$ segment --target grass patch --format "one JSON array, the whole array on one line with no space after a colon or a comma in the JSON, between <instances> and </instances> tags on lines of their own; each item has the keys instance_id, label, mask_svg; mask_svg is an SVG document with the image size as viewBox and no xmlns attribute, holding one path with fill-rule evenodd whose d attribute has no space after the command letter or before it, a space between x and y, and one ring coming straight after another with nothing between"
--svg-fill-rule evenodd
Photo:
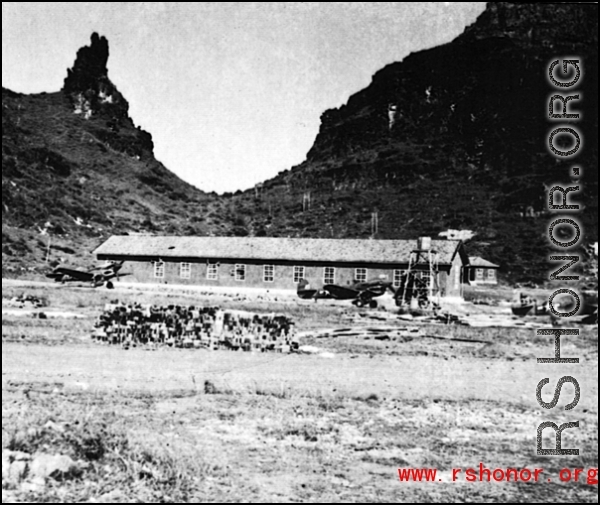
<instances>
[{"instance_id":1,"label":"grass patch","mask_svg":"<svg viewBox=\"0 0 600 505\"><path fill-rule=\"evenodd\" d=\"M72 392L62 389L52 394L38 393L36 384L15 385L11 390L3 389L3 449L68 455L87 464L81 479L52 485L41 495L17 493L18 498L32 500L89 501L116 490L123 501L164 502L266 500L275 495L289 502L319 498L329 502L340 496L357 501L402 501L427 490L425 483L408 486L390 485L399 466L433 467L445 472L454 467L476 466L481 460L489 467L543 467L554 477L562 467L597 467L597 416L583 413L584 425L568 442L587 449L582 457L539 461L525 448L532 444L532 427L540 416L536 410L517 404L509 405L488 401L424 401L314 394L298 394L288 397L258 392L198 394L193 391L146 393ZM525 488L530 498L542 498L551 491L559 499L569 499L574 491L582 501L594 501L596 487L576 484L570 486ZM518 501L523 489L513 482L502 487L505 498ZM439 486L454 501L461 501L465 486ZM482 499L492 500L498 488L490 485L476 488Z\"/></svg>"}]
</instances>

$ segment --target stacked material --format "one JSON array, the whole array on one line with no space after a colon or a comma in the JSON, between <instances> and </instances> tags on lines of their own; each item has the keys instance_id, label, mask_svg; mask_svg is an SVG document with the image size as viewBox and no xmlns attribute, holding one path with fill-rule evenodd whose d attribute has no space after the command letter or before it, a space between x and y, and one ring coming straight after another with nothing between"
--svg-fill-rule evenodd
<instances>
[{"instance_id":1,"label":"stacked material","mask_svg":"<svg viewBox=\"0 0 600 505\"><path fill-rule=\"evenodd\" d=\"M162 307L157 306L127 305L113 303L106 305L96 324L96 329L92 338L103 343L121 345L125 348L136 346L146 346L152 348L163 346L186 348L194 348L290 352L298 348L294 328L294 322L284 315L270 314L258 314L242 311L222 310L217 307L172 306Z\"/></svg>"}]
</instances>

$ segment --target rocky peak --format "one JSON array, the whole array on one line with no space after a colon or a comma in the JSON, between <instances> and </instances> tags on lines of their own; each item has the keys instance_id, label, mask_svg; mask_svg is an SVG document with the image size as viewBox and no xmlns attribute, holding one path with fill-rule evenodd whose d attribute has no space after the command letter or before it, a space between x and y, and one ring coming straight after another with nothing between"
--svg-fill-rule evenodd
<instances>
[{"instance_id":1,"label":"rocky peak","mask_svg":"<svg viewBox=\"0 0 600 505\"><path fill-rule=\"evenodd\" d=\"M107 65L109 54L108 40L94 32L91 37L91 44L79 49L73 67L67 70L67 76L64 81L63 92L67 94L73 102L74 112L88 119L94 114L103 113L116 120L121 120L128 117L128 104L108 77Z\"/></svg>"},{"instance_id":2,"label":"rocky peak","mask_svg":"<svg viewBox=\"0 0 600 505\"><path fill-rule=\"evenodd\" d=\"M108 80L108 75L107 64L109 53L108 42L105 37L100 37L97 33L93 33L91 37L91 45L82 47L78 50L76 59L72 68L67 70L67 76L64 81L64 86L63 90L68 93L79 92L84 92L90 89L97 87L98 83Z\"/></svg>"}]
</instances>

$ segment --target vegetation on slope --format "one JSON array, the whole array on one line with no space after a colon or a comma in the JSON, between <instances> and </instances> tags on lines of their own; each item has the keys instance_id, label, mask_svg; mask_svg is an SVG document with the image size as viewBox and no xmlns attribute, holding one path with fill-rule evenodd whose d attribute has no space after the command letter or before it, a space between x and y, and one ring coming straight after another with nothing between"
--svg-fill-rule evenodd
<instances>
[{"instance_id":1,"label":"vegetation on slope","mask_svg":"<svg viewBox=\"0 0 600 505\"><path fill-rule=\"evenodd\" d=\"M541 282L548 277L549 257L547 189L557 183L572 186L581 182L568 174L574 165L582 167L584 212L580 214L588 244L597 241L597 141L598 135L597 114L585 112L597 110L597 9L584 5L563 5L491 3L477 21L452 43L414 54L377 72L370 86L351 97L346 105L323 113L320 131L305 162L248 191L220 196L206 194L180 180L154 158L151 135L137 128L129 116L127 102L107 76L108 42L94 33L91 45L81 49L60 93L24 96L3 89L2 193L3 269L44 263L50 245L50 258L76 260L112 234L137 232L166 234L362 238L413 238L424 235L435 236L449 229L470 230L476 234L467 244L470 255L480 255L501 265L504 280ZM548 133L558 124L547 120L548 97L553 90L547 78L548 62L565 55L578 55L585 71L577 89L583 100L570 103L584 114L576 123L584 138L583 148L573 160L558 160L547 148ZM392 130L388 124L388 104L397 104L399 113ZM589 260L588 249L580 251Z\"/></svg>"},{"instance_id":2,"label":"vegetation on slope","mask_svg":"<svg viewBox=\"0 0 600 505\"><path fill-rule=\"evenodd\" d=\"M112 234L138 232L181 234L206 234L208 229L202 217L207 205L215 196L206 194L181 180L154 158L151 135L135 126L128 114L128 104L107 77L106 62L109 53L106 40L93 34L91 45L80 50L73 69L69 70L63 91L48 94L22 95L2 88L2 177L3 273L20 267L40 265L48 256L48 244L51 259L75 262Z\"/></svg>"},{"instance_id":3,"label":"vegetation on slope","mask_svg":"<svg viewBox=\"0 0 600 505\"><path fill-rule=\"evenodd\" d=\"M572 165L583 167L585 211L581 216L589 243L597 240L597 115L584 112L597 110L597 10L582 5L490 4L481 17L454 42L408 56L403 62L391 64L375 75L370 86L351 97L346 105L323 113L320 132L304 163L247 192L234 198L240 216L245 216L247 234L335 237L413 238L420 235L436 235L449 229L472 230L478 235L468 244L470 254L479 254L502 265L503 277L516 281L539 281L547 277L549 248L547 200L548 190L554 183L577 184L569 175ZM586 144L574 160L560 161L547 150L548 135L552 128L569 122L551 123L547 118L548 96L553 90L547 78L548 63L559 56L578 54L586 72L577 90L583 98L573 109L584 111L576 126L583 134ZM389 130L387 108L393 102L400 110L393 129ZM378 226L373 230L372 213L377 213ZM559 9L561 23L554 23Z\"/></svg>"}]
</instances>

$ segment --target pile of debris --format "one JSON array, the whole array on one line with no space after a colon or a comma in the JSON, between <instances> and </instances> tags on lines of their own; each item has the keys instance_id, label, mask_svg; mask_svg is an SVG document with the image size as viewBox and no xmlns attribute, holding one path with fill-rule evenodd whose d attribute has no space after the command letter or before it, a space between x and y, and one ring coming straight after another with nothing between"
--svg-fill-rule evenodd
<instances>
[{"instance_id":1,"label":"pile of debris","mask_svg":"<svg viewBox=\"0 0 600 505\"><path fill-rule=\"evenodd\" d=\"M393 341L398 340L400 341L409 340L413 337L418 337L422 336L422 329L415 326L397 327L399 326L379 326L377 327L363 327L327 329L318 329L302 333L301 337L326 338L333 338L356 337L367 340L374 339L372 340Z\"/></svg>"},{"instance_id":2,"label":"pile of debris","mask_svg":"<svg viewBox=\"0 0 600 505\"><path fill-rule=\"evenodd\" d=\"M171 305L166 307L139 304L125 305L118 303L112 303L106 305L96 324L96 329L92 338L101 343L120 345L126 348L141 346L152 348L163 346L186 348L225 349L251 351L267 351L290 352L298 348L294 323L288 316L273 314L257 314L243 311L223 310L217 307L188 307Z\"/></svg>"},{"instance_id":3,"label":"pile of debris","mask_svg":"<svg viewBox=\"0 0 600 505\"><path fill-rule=\"evenodd\" d=\"M12 298L8 301L8 305L12 307L25 308L39 308L47 306L46 301L40 298L30 295L23 294Z\"/></svg>"},{"instance_id":4,"label":"pile of debris","mask_svg":"<svg viewBox=\"0 0 600 505\"><path fill-rule=\"evenodd\" d=\"M428 315L420 314L400 314L397 319L416 324L439 325L455 325L466 326L476 328L529 328L531 329L540 328L548 325L547 318L531 318L528 320L514 316L507 312L499 310L498 313L477 313L471 314L467 313L435 312Z\"/></svg>"}]
</instances>

